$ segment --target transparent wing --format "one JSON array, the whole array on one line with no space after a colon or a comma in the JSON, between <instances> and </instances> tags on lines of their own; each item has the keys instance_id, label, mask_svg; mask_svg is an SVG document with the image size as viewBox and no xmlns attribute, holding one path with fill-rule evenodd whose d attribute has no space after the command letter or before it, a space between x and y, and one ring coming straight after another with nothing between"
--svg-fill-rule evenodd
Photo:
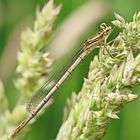
<instances>
[{"instance_id":1,"label":"transparent wing","mask_svg":"<svg viewBox=\"0 0 140 140\"><path fill-rule=\"evenodd\" d=\"M57 72L56 72L53 74L52 75L39 90L33 95L29 101L27 101L27 106L26 104L27 112L30 113L37 107L37 106L41 101L49 92L53 87L54 85L63 75L71 65L79 56L84 50L83 46L74 56L72 59L72 61L66 65L60 70Z\"/></svg>"}]
</instances>

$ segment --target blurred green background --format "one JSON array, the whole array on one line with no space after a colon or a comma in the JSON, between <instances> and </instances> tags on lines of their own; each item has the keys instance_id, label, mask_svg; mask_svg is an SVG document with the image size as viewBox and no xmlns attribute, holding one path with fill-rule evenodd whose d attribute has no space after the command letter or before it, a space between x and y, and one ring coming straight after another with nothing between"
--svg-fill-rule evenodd
<instances>
[{"instance_id":1,"label":"blurred green background","mask_svg":"<svg viewBox=\"0 0 140 140\"><path fill-rule=\"evenodd\" d=\"M9 108L11 111L14 106L19 95L12 84L15 70L16 62L16 54L19 46L20 32L28 26L32 26L33 21L35 17L36 6L39 4L41 7L48 1L44 0L0 0L0 76L3 81L5 85L6 91L6 95L9 101ZM94 33L98 31L99 25L102 22L106 22L110 23L114 19L113 14L114 11L118 13L126 19L126 21L131 21L134 13L140 11L140 0L106 0L102 1L88 0L55 0L56 4L62 3L63 5L62 11L59 15L55 24L55 27L58 28L62 26L65 30L70 30L74 32L78 24L81 25L84 23L88 24L85 26L80 26L85 29L79 29L78 33L81 32L81 35L77 35L75 40L69 44L65 44L65 47L73 45L75 48L79 48L84 39L89 37ZM73 91L78 93L82 87L83 79L87 76L89 64L93 57L99 50L95 50L92 54L90 54L86 60L79 66L73 74L66 82L61 88L58 93L55 97L55 101L53 105L42 115L38 119L32 126L31 130L28 134L29 140L51 140L55 139L57 133L62 122L63 110L67 98L70 97ZM120 115L120 120L113 121L109 127L105 137L104 136L103 140L140 140L140 112L139 108L140 104L140 100L125 105ZM72 17L73 22L72 23L76 25L71 25L63 27L66 21L69 21L70 17L74 16L80 9L82 5L84 11L85 10L90 18L88 20L80 19L80 16L75 17L78 19L78 23ZM58 59L60 64L63 60L63 56L58 58L57 57L54 59ZM90 12L91 4L88 5L88 3L92 3L94 8L92 12ZM61 30L53 39L62 34ZM134 92L139 92L138 88L134 88ZM68 36L71 41L73 36L68 34ZM99 18L95 19L95 21L93 17L97 17L99 13ZM112 38L117 34L113 33ZM73 50L71 48L69 52ZM57 45L55 49L57 50ZM90 8L87 7L90 5Z\"/></svg>"}]
</instances>

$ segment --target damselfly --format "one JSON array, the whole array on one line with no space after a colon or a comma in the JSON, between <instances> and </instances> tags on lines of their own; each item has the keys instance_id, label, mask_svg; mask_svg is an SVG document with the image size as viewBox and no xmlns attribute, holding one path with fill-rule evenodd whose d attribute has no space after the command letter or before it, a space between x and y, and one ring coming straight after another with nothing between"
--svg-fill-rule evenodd
<instances>
[{"instance_id":1,"label":"damselfly","mask_svg":"<svg viewBox=\"0 0 140 140\"><path fill-rule=\"evenodd\" d=\"M76 60L75 60L69 68L64 74L58 81L51 89L47 94L37 106L36 108L31 109L32 101L33 103L33 98L28 102L28 106L29 116L17 127L11 132L10 137L13 138L14 138L21 129L29 123L31 119L33 119L36 115L43 107L49 100L52 96L60 87L65 81L72 73L73 71L82 60L91 52L94 48L99 47L102 45L105 45L106 41L107 38L111 31L111 26L109 26L104 23L102 23L100 27L101 29L101 31L96 35L92 38L87 40L84 42L82 47L78 53L77 52L78 56ZM44 84L37 92L36 95L40 94L46 90L46 88L51 80L50 80Z\"/></svg>"}]
</instances>

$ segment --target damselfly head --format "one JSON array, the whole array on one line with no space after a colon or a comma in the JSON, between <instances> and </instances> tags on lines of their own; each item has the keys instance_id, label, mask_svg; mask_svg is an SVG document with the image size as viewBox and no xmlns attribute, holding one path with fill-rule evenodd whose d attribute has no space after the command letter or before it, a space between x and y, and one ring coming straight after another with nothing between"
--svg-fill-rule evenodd
<instances>
[{"instance_id":1,"label":"damselfly head","mask_svg":"<svg viewBox=\"0 0 140 140\"><path fill-rule=\"evenodd\" d=\"M101 30L102 28L102 33L103 31L105 35L108 35L111 31L112 30L111 26L106 24L107 23L102 23L100 26Z\"/></svg>"}]
</instances>

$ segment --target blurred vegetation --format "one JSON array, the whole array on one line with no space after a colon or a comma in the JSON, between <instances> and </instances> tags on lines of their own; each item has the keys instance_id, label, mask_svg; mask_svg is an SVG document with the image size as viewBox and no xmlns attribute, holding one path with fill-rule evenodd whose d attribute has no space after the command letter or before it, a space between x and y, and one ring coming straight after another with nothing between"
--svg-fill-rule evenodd
<instances>
[{"instance_id":1,"label":"blurred vegetation","mask_svg":"<svg viewBox=\"0 0 140 140\"><path fill-rule=\"evenodd\" d=\"M19 40L20 32L28 26L31 26L34 19L35 15L36 8L38 4L42 7L47 1L45 0L1 0L0 3L0 76L4 82L5 88L5 92L8 99L9 109L12 110L16 103L16 99L18 98L19 94L15 89L12 84L15 70L16 59L16 53L19 46ZM55 138L62 121L63 110L66 100L66 98L70 96L73 91L78 92L81 88L83 82L83 78L87 76L89 64L93 57L99 50L95 50L76 70L73 74L66 82L58 92L58 94L56 95L54 104L42 115L41 115L36 123L32 125L32 129L28 134L29 140L39 140L37 139L46 140L52 140ZM122 140L126 139L129 140L140 139L140 135L139 131L140 129L140 125L139 121L140 115L139 107L140 103L136 101L126 105L120 115L121 120L113 121L109 128L104 140ZM106 5L102 8L104 8L106 12L101 18L95 21L90 26L86 28L85 32L81 34L76 42L71 42L75 48L79 48L84 39L89 37L92 34L96 32L98 27L101 22L110 22L113 18L113 12L115 11L124 17L125 17L126 21L130 21L134 13L139 11L140 0L105 0L99 2ZM61 12L56 21L55 27L58 28L64 23L66 19L82 6L89 2L89 0L85 1L86 0L56 0L55 3L57 4L62 3L63 7ZM140 87L134 87L134 92L139 92ZM99 11L93 13L89 12L93 18ZM60 65L63 60L64 56L58 59ZM73 25L69 26L70 30L75 30ZM80 22L88 22L81 19ZM113 33L112 37L117 34ZM95 1L95 3L98 2L100 1ZM67 44L64 45L67 47ZM57 45L56 48L57 51Z\"/></svg>"}]
</instances>

